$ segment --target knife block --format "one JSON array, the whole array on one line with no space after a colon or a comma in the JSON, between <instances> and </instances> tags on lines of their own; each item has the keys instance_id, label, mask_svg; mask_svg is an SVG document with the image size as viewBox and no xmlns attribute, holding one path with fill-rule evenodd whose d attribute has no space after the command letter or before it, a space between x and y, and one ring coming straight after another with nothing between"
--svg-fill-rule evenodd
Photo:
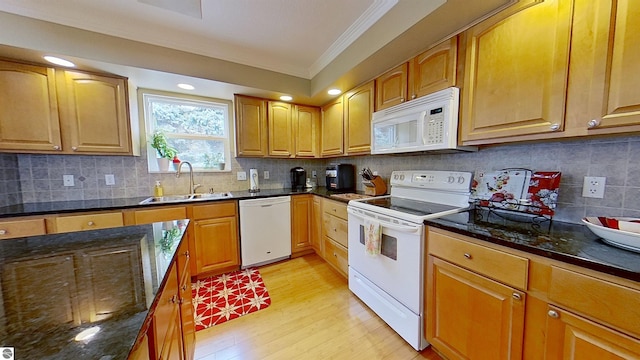
<instances>
[{"instance_id":1,"label":"knife block","mask_svg":"<svg viewBox=\"0 0 640 360\"><path fill-rule=\"evenodd\" d=\"M376 175L371 181L364 180L363 183L366 196L367 195L376 196L385 194L387 190L386 184L382 178Z\"/></svg>"}]
</instances>

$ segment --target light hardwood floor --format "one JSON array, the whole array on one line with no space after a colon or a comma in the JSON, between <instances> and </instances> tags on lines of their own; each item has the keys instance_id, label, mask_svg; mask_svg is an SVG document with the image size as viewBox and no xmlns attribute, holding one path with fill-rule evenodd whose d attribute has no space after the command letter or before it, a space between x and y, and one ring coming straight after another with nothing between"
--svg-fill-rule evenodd
<instances>
[{"instance_id":1,"label":"light hardwood floor","mask_svg":"<svg viewBox=\"0 0 640 360\"><path fill-rule=\"evenodd\" d=\"M195 360L286 359L400 359L404 360L417 359L442 360L430 347L418 353L348 290L347 280L336 273L318 256L314 254L258 268L273 302L269 307L196 333Z\"/></svg>"}]
</instances>

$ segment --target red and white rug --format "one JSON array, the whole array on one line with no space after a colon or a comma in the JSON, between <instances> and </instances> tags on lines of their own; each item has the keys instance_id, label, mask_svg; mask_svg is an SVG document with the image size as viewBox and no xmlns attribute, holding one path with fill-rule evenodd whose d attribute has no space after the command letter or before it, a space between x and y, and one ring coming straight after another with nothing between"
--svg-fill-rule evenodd
<instances>
[{"instance_id":1,"label":"red and white rug","mask_svg":"<svg viewBox=\"0 0 640 360\"><path fill-rule=\"evenodd\" d=\"M210 327L268 307L271 303L270 297L258 270L251 268L205 278L192 284L193 302L195 310L195 319L196 331Z\"/></svg>"}]
</instances>

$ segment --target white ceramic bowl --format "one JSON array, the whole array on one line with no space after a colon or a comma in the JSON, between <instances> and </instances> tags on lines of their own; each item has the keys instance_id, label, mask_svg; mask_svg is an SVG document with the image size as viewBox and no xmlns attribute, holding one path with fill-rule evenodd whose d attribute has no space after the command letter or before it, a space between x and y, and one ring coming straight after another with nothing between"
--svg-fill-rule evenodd
<instances>
[{"instance_id":1,"label":"white ceramic bowl","mask_svg":"<svg viewBox=\"0 0 640 360\"><path fill-rule=\"evenodd\" d=\"M640 233L637 233L626 231L610 228L603 226L597 217L586 217L581 220L593 233L602 238L602 240L614 246L637 252L640 252ZM623 221L638 220L633 218L617 218L617 220Z\"/></svg>"}]
</instances>

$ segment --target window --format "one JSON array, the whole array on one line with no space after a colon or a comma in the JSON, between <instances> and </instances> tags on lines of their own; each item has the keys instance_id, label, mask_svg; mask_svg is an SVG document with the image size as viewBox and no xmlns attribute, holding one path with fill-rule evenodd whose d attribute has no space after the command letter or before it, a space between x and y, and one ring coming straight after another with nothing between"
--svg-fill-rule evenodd
<instances>
[{"instance_id":1,"label":"window","mask_svg":"<svg viewBox=\"0 0 640 360\"><path fill-rule=\"evenodd\" d=\"M195 171L231 171L232 138L231 117L231 101L218 99L147 90L140 90L144 115L147 138L147 148L149 172L159 172L156 150L151 147L149 139L156 131L162 131L166 136L168 145L177 151L177 156L180 161L190 161ZM217 164L225 163L223 168Z\"/></svg>"}]
</instances>

